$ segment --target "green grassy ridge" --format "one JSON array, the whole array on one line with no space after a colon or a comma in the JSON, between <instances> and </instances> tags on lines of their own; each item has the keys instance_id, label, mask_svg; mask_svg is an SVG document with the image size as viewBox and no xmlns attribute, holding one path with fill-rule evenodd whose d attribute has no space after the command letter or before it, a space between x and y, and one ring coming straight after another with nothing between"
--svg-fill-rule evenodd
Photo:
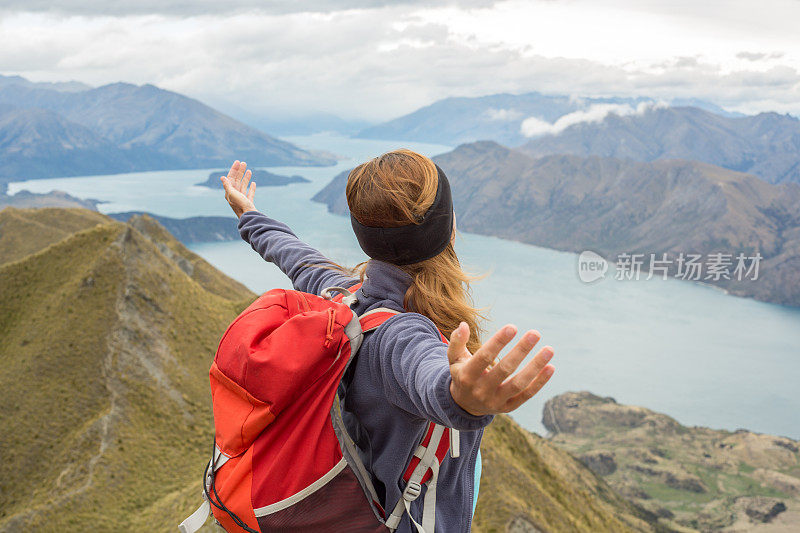
<instances>
[{"instance_id":1,"label":"green grassy ridge","mask_svg":"<svg viewBox=\"0 0 800 533\"><path fill-rule=\"evenodd\" d=\"M159 249L171 246L184 256L192 254L166 236L159 242L128 225L111 222L80 231L27 257L0 267L0 318L3 398L0 439L7 460L1 467L0 530L85 530L87 526L100 531L150 522L142 516L170 494L184 494L197 504L202 466L210 451L211 415L207 373L219 337L227 325L254 296L245 289L233 292L233 300L217 295L233 285L220 272L196 281ZM184 505L145 529L171 531L190 509ZM27 238L35 240L44 229L39 219L27 225Z\"/></svg>"},{"instance_id":2,"label":"green grassy ridge","mask_svg":"<svg viewBox=\"0 0 800 533\"><path fill-rule=\"evenodd\" d=\"M8 207L0 210L0 264L16 261L38 251L67 237L78 231L83 230L95 225L108 223L110 219L102 214L86 209L72 208L68 209L60 208L22 209Z\"/></svg>"},{"instance_id":3,"label":"green grassy ridge","mask_svg":"<svg viewBox=\"0 0 800 533\"><path fill-rule=\"evenodd\" d=\"M88 230L46 251L0 268L0 361L2 368L0 384L4 392L0 401L0 447L6 460L0 462L0 520L43 506L52 500L51 495L65 492L86 480L86 466L97 447L82 441L92 430L92 423L109 410L109 394L105 387L101 369L107 348L106 339L113 325L106 318L114 314L113 304L119 285L119 262L101 252L115 236L115 227L101 227ZM83 291L82 280L93 274L98 281L92 291Z\"/></svg>"}]
</instances>

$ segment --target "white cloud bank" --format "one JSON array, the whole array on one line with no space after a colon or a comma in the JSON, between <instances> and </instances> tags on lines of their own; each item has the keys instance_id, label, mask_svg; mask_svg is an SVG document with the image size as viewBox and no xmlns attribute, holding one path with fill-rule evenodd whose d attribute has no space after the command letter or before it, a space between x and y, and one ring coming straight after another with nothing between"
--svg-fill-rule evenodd
<instances>
[{"instance_id":1,"label":"white cloud bank","mask_svg":"<svg viewBox=\"0 0 800 533\"><path fill-rule=\"evenodd\" d=\"M553 123L548 122L534 116L526 119L520 124L520 132L526 137L534 137L544 135L554 135L562 132L571 126L584 123L595 123L602 122L607 117L612 114L619 116L636 115L641 115L653 109L667 107L666 102L641 102L636 107L626 104L595 104L585 109L572 112L560 117Z\"/></svg>"},{"instance_id":2,"label":"white cloud bank","mask_svg":"<svg viewBox=\"0 0 800 533\"><path fill-rule=\"evenodd\" d=\"M324 112L376 121L394 118L445 97L528 92L606 96L643 96L656 99L699 98L745 113L770 110L800 114L800 46L794 21L800 20L800 1L763 0L758 9L733 0L723 9L702 2L686 4L677 14L651 2L624 2L620 0L514 1L456 3L443 0L410 0L403 5L377 0L349 0L341 5L349 9L314 12L260 9L257 5L290 5L286 2L238 1L234 10L147 10L157 2L136 3L135 13L110 8L124 2L80 3L81 11L47 11L45 0L33 4L16 0L9 9L0 8L0 73L21 75L36 81L78 80L94 85L116 82L151 83L221 106L225 103L261 114L284 115ZM316 0L309 6L322 10L339 2ZM493 118L510 121L510 114L499 108Z\"/></svg>"}]
</instances>

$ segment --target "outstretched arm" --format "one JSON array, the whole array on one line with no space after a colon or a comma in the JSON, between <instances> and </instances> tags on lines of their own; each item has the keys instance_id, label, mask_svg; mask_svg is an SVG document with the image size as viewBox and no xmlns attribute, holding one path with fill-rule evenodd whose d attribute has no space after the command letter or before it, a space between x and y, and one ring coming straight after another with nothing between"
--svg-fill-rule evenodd
<instances>
[{"instance_id":1,"label":"outstretched arm","mask_svg":"<svg viewBox=\"0 0 800 533\"><path fill-rule=\"evenodd\" d=\"M443 343L433 322L417 313L406 313L393 318L373 334L378 345L377 356L370 360L371 372L378 378L389 401L405 410L422 418L459 430L473 430L487 425L494 414L511 412L537 393L553 374L554 368L548 364L553 355L553 349L549 346L542 348L518 373L513 373L538 342L539 334L535 331L527 331L508 354L490 368L489 366L516 334L516 328L510 325L503 328L490 339L473 355L466 350L469 328L463 322L453 333L449 347Z\"/></svg>"},{"instance_id":2,"label":"outstretched arm","mask_svg":"<svg viewBox=\"0 0 800 533\"><path fill-rule=\"evenodd\" d=\"M333 263L317 250L302 241L284 224L268 217L256 210L254 203L255 183L250 183L251 171L246 169L246 163L235 161L227 176L221 178L225 189L225 197L239 220L238 228L241 236L266 260L275 264L290 278L294 287L301 291L318 294L326 287L335 286L349 287L359 280L340 271L329 268Z\"/></svg>"}]
</instances>

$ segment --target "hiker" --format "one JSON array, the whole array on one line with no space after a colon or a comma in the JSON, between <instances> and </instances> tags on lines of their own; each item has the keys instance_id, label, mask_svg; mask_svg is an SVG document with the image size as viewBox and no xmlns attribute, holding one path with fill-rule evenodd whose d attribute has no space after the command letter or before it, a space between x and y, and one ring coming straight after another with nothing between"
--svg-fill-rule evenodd
<instances>
[{"instance_id":1,"label":"hiker","mask_svg":"<svg viewBox=\"0 0 800 533\"><path fill-rule=\"evenodd\" d=\"M436 531L469 532L478 494L480 474L480 443L483 431L495 414L511 412L537 393L553 374L551 346L542 348L518 373L513 374L541 338L537 331L526 331L503 359L495 359L517 334L516 326L506 325L481 344L478 310L472 306L469 290L470 277L462 270L454 249L456 228L449 183L444 172L427 157L407 149L391 151L358 166L350 172L345 193L358 243L371 259L350 271L336 265L312 247L298 239L288 226L257 211L254 203L255 185L245 162L234 162L227 176L222 178L226 198L239 219L239 233L264 259L277 265L290 279L297 290L319 295L326 287L350 287L363 282L354 295L353 311L359 315L378 307L401 311L365 337L361 349L342 382L346 390L342 407L345 425L369 473L382 508L390 510L403 497L403 475L430 421L461 432L454 457L444 459L438 472L435 512ZM395 531L410 532L422 521L424 498L412 500L409 512L403 515Z\"/></svg>"}]
</instances>

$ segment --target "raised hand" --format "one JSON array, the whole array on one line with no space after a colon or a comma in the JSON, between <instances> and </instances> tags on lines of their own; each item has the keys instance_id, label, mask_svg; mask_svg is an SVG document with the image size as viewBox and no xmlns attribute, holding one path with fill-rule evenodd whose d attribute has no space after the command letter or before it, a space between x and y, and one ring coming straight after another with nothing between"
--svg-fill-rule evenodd
<instances>
[{"instance_id":1,"label":"raised hand","mask_svg":"<svg viewBox=\"0 0 800 533\"><path fill-rule=\"evenodd\" d=\"M553 348L548 346L541 349L525 367L513 377L512 374L534 347L540 338L540 334L534 330L526 332L510 352L492 367L488 368L502 350L516 335L516 327L511 325L503 327L478 349L474 355L469 353L466 346L470 333L467 324L462 322L451 335L448 354L452 379L450 389L451 394L458 405L468 412L477 416L489 414L507 413L517 408L537 393L554 373L554 367L548 364L553 355Z\"/></svg>"},{"instance_id":2,"label":"raised hand","mask_svg":"<svg viewBox=\"0 0 800 533\"><path fill-rule=\"evenodd\" d=\"M238 160L233 163L230 169L227 176L222 176L221 178L225 192L225 198L233 210L237 217L241 217L244 212L257 210L253 202L256 186L255 182L249 183L253 172L246 170L247 164Z\"/></svg>"}]
</instances>

